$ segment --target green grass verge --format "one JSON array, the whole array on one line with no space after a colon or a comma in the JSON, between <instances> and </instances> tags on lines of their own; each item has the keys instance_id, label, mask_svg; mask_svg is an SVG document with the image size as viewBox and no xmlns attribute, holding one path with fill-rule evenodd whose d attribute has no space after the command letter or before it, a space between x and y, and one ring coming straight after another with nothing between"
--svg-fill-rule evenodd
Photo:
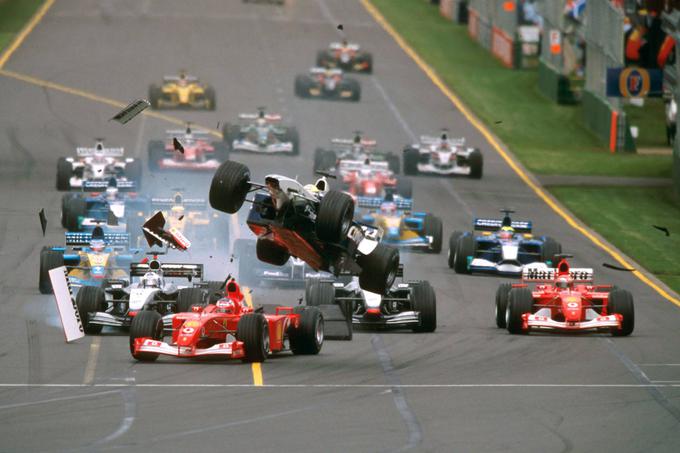
<instances>
[{"instance_id":1,"label":"green grass verge","mask_svg":"<svg viewBox=\"0 0 680 453\"><path fill-rule=\"evenodd\" d=\"M639 135L636 141L637 146L641 148L669 148L666 137L665 106L663 99L657 98L649 98L645 100L645 105L641 107L630 105L625 106L624 110L631 126L637 126L639 130Z\"/></svg>"},{"instance_id":2,"label":"green grass verge","mask_svg":"<svg viewBox=\"0 0 680 453\"><path fill-rule=\"evenodd\" d=\"M44 0L0 0L0 52L4 49L32 16L35 12L44 2Z\"/></svg>"},{"instance_id":3,"label":"green grass verge","mask_svg":"<svg viewBox=\"0 0 680 453\"><path fill-rule=\"evenodd\" d=\"M634 259L680 294L680 263L676 254L680 247L680 208L675 202L671 188L571 187L550 187L551 192L578 217L586 224L606 237L609 242ZM652 225L665 226L672 233L668 237L662 232L652 227Z\"/></svg>"},{"instance_id":4,"label":"green grass verge","mask_svg":"<svg viewBox=\"0 0 680 453\"><path fill-rule=\"evenodd\" d=\"M466 27L455 24L440 16L437 8L422 0L372 0L372 2L403 37L436 71L441 77L491 130L505 142L528 169L538 174L568 174L648 177L671 177L671 156L646 156L620 153L613 156L599 140L585 128L582 119L582 106L560 106L544 97L538 91L536 70L519 71L506 69L488 52L469 38ZM434 131L419 131L425 133Z\"/></svg>"}]
</instances>

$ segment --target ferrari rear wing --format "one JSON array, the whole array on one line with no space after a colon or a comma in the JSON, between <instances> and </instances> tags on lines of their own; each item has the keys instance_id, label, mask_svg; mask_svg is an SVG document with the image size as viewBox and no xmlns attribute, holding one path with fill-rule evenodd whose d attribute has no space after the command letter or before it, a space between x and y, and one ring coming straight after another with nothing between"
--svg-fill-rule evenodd
<instances>
[{"instance_id":1,"label":"ferrari rear wing","mask_svg":"<svg viewBox=\"0 0 680 453\"><path fill-rule=\"evenodd\" d=\"M172 141L173 138L176 138L181 141L186 138L187 132L185 129L178 129L176 130L166 130L166 136L168 140ZM192 128L191 135L194 140L207 140L211 138L210 132L202 130L196 130Z\"/></svg>"},{"instance_id":2,"label":"ferrari rear wing","mask_svg":"<svg viewBox=\"0 0 680 453\"><path fill-rule=\"evenodd\" d=\"M350 146L354 144L354 140L352 139L348 139L335 138L331 139L331 144L335 145L339 145ZM376 146L376 140L372 140L362 139L360 143L361 145L365 147L369 147Z\"/></svg>"},{"instance_id":3,"label":"ferrari rear wing","mask_svg":"<svg viewBox=\"0 0 680 453\"><path fill-rule=\"evenodd\" d=\"M554 282L558 275L558 270L554 268L546 268L524 267L522 274L522 281L543 282ZM569 272L570 278L579 283L585 283L592 282L593 280L594 273L592 268L571 268Z\"/></svg>"},{"instance_id":4,"label":"ferrari rear wing","mask_svg":"<svg viewBox=\"0 0 680 453\"><path fill-rule=\"evenodd\" d=\"M89 245L93 234L84 232L65 232L65 240L66 246L75 247L84 247ZM116 248L128 248L130 243L130 235L127 233L104 233L103 238L105 245Z\"/></svg>"},{"instance_id":5,"label":"ferrari rear wing","mask_svg":"<svg viewBox=\"0 0 680 453\"><path fill-rule=\"evenodd\" d=\"M203 264L170 263L161 263L160 268L164 277L177 278L198 279L202 279L204 274ZM130 266L130 277L141 277L146 273L152 271L148 263L132 263Z\"/></svg>"},{"instance_id":6,"label":"ferrari rear wing","mask_svg":"<svg viewBox=\"0 0 680 453\"><path fill-rule=\"evenodd\" d=\"M476 218L473 223L473 227L475 231L498 231L503 225L503 221L500 219L488 219ZM510 226L518 233L531 233L532 229L532 222L528 221L512 221Z\"/></svg>"},{"instance_id":7,"label":"ferrari rear wing","mask_svg":"<svg viewBox=\"0 0 680 453\"><path fill-rule=\"evenodd\" d=\"M106 148L98 149L95 147L77 147L76 150L78 157L91 157L97 155L102 155L108 157L123 157L124 153L124 148L120 147L116 148Z\"/></svg>"}]
</instances>

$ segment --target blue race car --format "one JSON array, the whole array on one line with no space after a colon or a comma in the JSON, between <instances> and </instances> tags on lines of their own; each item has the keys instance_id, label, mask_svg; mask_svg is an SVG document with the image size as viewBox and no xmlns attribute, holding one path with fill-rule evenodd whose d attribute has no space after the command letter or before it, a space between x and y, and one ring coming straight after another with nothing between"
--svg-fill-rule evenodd
<instances>
[{"instance_id":1,"label":"blue race car","mask_svg":"<svg viewBox=\"0 0 680 453\"><path fill-rule=\"evenodd\" d=\"M465 232L453 231L449 241L448 264L457 273L485 272L511 276L520 275L524 266L533 263L544 263L547 267L556 262L556 255L560 254L562 250L561 244L552 238L546 236L534 237L532 233L532 223L528 221L513 221L509 215L515 211L503 208L504 219L474 219L473 232ZM475 231L482 232L476 236Z\"/></svg>"},{"instance_id":2,"label":"blue race car","mask_svg":"<svg viewBox=\"0 0 680 453\"><path fill-rule=\"evenodd\" d=\"M53 290L48 271L62 266L66 266L69 281L74 289L83 286L100 286L105 279L114 279L129 280L127 271L135 255L143 251L128 248L130 239L128 233L105 233L101 227L95 227L91 233L77 233L69 232L65 233L65 246L44 246L40 255L39 286L41 294L49 294Z\"/></svg>"},{"instance_id":3,"label":"blue race car","mask_svg":"<svg viewBox=\"0 0 680 453\"><path fill-rule=\"evenodd\" d=\"M441 219L429 213L421 212L412 212L412 200L396 196L388 192L385 198L367 197L357 197L357 205L361 208L366 208L370 210L359 218L361 222L382 229L383 233L381 242L395 247L426 251L432 253L441 253L443 230Z\"/></svg>"}]
</instances>

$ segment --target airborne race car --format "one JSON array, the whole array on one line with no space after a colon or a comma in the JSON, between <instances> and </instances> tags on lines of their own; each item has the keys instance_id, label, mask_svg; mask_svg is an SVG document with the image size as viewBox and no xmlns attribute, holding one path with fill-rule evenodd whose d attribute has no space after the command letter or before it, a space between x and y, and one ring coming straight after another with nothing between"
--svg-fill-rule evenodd
<instances>
[{"instance_id":1,"label":"airborne race car","mask_svg":"<svg viewBox=\"0 0 680 453\"><path fill-rule=\"evenodd\" d=\"M299 135L296 127L280 125L281 115L266 114L264 108L259 108L257 114L239 114L240 125L227 123L223 127L223 140L232 152L241 151L268 154L284 154L295 155L299 154Z\"/></svg>"},{"instance_id":2,"label":"airborne race car","mask_svg":"<svg viewBox=\"0 0 680 453\"><path fill-rule=\"evenodd\" d=\"M342 309L351 313L352 324L372 328L410 328L416 332L433 332L436 328L436 296L432 287L427 281L404 281L393 285L385 295L373 293L360 288L357 279L353 278L348 284L331 280L309 280L305 293L307 306L322 306L334 304L340 305ZM403 277L403 269L400 265L398 276Z\"/></svg>"},{"instance_id":3,"label":"airborne race car","mask_svg":"<svg viewBox=\"0 0 680 453\"><path fill-rule=\"evenodd\" d=\"M629 336L634 328L634 308L633 297L630 292L610 285L593 285L593 270L588 268L571 268L566 260L570 255L559 255L560 260L556 268L537 268L529 266L524 269L521 284L502 283L496 294L496 323L499 328L506 328L512 334L525 334L531 331L559 331L563 332L600 331L610 332L614 336ZM528 283L538 283L532 290Z\"/></svg>"},{"instance_id":4,"label":"airborne race car","mask_svg":"<svg viewBox=\"0 0 680 453\"><path fill-rule=\"evenodd\" d=\"M341 42L334 42L330 44L328 49L320 50L317 54L317 58L316 63L318 67L333 68L339 68L345 71L363 72L368 74L372 73L373 67L372 55L364 51L360 51L360 45L343 41Z\"/></svg>"},{"instance_id":5,"label":"airborne race car","mask_svg":"<svg viewBox=\"0 0 680 453\"><path fill-rule=\"evenodd\" d=\"M59 157L57 164L57 173L56 188L60 191L66 191L81 188L85 181L99 180L108 181L111 177L123 181L132 181L139 187L141 183L142 170L141 161L131 158L123 158L124 148L105 148L102 140L98 139L93 148L81 147L76 148L77 158L69 157Z\"/></svg>"},{"instance_id":6,"label":"airborne race car","mask_svg":"<svg viewBox=\"0 0 680 453\"><path fill-rule=\"evenodd\" d=\"M228 158L228 147L222 142L209 142L210 135L206 132L193 130L189 125L185 130L170 130L166 131L167 138L165 142L160 140L153 140L149 142L148 149L149 158L148 162L149 170L153 171L160 170L207 170L211 171L217 168L222 162ZM178 139L183 148L181 152L174 149L173 139Z\"/></svg>"},{"instance_id":7,"label":"airborne race car","mask_svg":"<svg viewBox=\"0 0 680 453\"><path fill-rule=\"evenodd\" d=\"M259 260L278 266L286 264L291 256L302 259L314 269L330 272L337 276L342 272L358 275L362 288L381 294L390 287L395 278L399 262L399 254L397 250L379 243L379 231L353 223L354 203L350 195L328 189L326 180L322 178L313 185L304 186L297 181L280 175L267 175L264 185L250 181L250 170L244 165L230 160L221 165L213 177L210 189L210 202L213 208L231 214L237 212L246 200L248 193L257 191L247 222L249 227L258 237L256 248Z\"/></svg>"},{"instance_id":8,"label":"airborne race car","mask_svg":"<svg viewBox=\"0 0 680 453\"><path fill-rule=\"evenodd\" d=\"M483 173L483 157L479 149L465 146L465 138L450 139L447 133L443 132L440 137L421 136L419 143L404 147L404 173L408 175L416 175L420 173L425 173L441 175L465 175L475 179L481 178Z\"/></svg>"},{"instance_id":9,"label":"airborne race car","mask_svg":"<svg viewBox=\"0 0 680 453\"><path fill-rule=\"evenodd\" d=\"M512 221L509 215L515 211L503 209L504 219L474 219L474 231L481 231L482 235L476 235L472 232L464 232L454 231L450 236L448 256L448 265L458 273L483 272L514 276L521 274L523 267L534 262L536 266L548 267L545 263L556 264L556 257L562 252L561 244L552 238L545 236L535 238L532 234L532 223L527 221Z\"/></svg>"},{"instance_id":10,"label":"airborne race car","mask_svg":"<svg viewBox=\"0 0 680 453\"><path fill-rule=\"evenodd\" d=\"M343 139L337 138L331 139L331 149L319 148L315 149L314 163L314 171L324 171L328 172L338 170L343 161L357 162L362 162L369 158L371 162L387 162L389 170L395 174L400 174L400 162L399 157L391 152L376 151L376 141L363 138L360 132L356 132L353 139ZM339 174L344 176L341 170Z\"/></svg>"},{"instance_id":11,"label":"airborne race car","mask_svg":"<svg viewBox=\"0 0 680 453\"><path fill-rule=\"evenodd\" d=\"M216 98L214 88L206 84L200 82L198 78L187 74L182 70L178 76L164 76L161 85L152 84L149 88L149 101L153 109L172 109L181 108L198 109L215 110L216 106Z\"/></svg>"},{"instance_id":12,"label":"airborne race car","mask_svg":"<svg viewBox=\"0 0 680 453\"><path fill-rule=\"evenodd\" d=\"M295 93L298 97L305 98L318 98L353 101L359 101L361 96L361 88L358 81L344 76L342 70L338 69L310 68L309 74L297 75L295 81Z\"/></svg>"},{"instance_id":13,"label":"airborne race car","mask_svg":"<svg viewBox=\"0 0 680 453\"><path fill-rule=\"evenodd\" d=\"M192 306L192 312L172 315L172 339L170 344L163 341L164 329L162 315L154 311L142 311L134 318L130 331L130 350L133 357L141 361L155 361L160 354L178 357L189 358L210 356L237 359L247 362L264 362L270 353L277 353L289 349L295 354L318 354L322 348L324 337L324 321L317 307L277 307L274 314L266 314L247 306L239 286L233 279L226 283L226 296L212 304Z\"/></svg>"}]
</instances>

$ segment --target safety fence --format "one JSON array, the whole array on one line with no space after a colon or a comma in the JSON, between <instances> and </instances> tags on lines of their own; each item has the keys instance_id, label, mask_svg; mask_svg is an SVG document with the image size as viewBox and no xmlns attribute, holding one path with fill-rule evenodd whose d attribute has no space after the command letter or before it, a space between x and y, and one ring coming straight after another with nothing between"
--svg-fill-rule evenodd
<instances>
[{"instance_id":1,"label":"safety fence","mask_svg":"<svg viewBox=\"0 0 680 453\"><path fill-rule=\"evenodd\" d=\"M667 65L664 72L664 84L670 91L676 105L680 105L680 59L677 54L673 65ZM680 11L675 10L671 13L664 13L662 18L664 31L670 35L674 40L677 48L680 41ZM675 190L677 195L680 196L680 140L675 139L673 142L673 165L672 172ZM675 121L675 129L678 130L678 123L680 118L676 114Z\"/></svg>"}]
</instances>

